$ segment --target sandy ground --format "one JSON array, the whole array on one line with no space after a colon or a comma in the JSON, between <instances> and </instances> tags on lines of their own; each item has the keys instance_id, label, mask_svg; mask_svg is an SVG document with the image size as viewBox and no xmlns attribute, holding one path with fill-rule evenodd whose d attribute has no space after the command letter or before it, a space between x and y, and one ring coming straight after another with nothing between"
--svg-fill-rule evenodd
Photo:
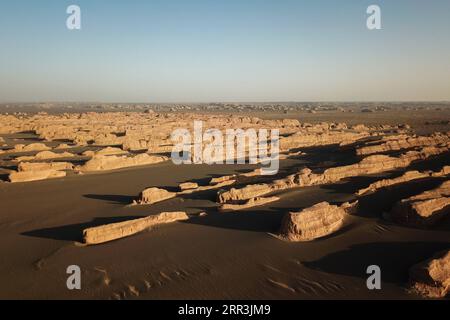
<instances>
[{"instance_id":1,"label":"sandy ground","mask_svg":"<svg viewBox=\"0 0 450 320\"><path fill-rule=\"evenodd\" d=\"M353 217L350 224L333 236L307 243L289 243L281 241L270 235L278 230L283 215L290 210L296 211L322 201L340 202L354 199L353 193L381 176L348 179L339 184L290 190L281 196L281 201L261 207L233 213L219 213L216 208L215 191L185 196L150 206L127 206L145 187L174 187L187 180L205 181L209 178L246 170L253 166L213 166L201 165L179 166L168 162L150 166L36 182L12 184L0 182L0 299L113 299L118 298L149 299L415 299L419 297L406 291L409 267L450 246L450 221L444 221L436 230L422 230L402 227L381 219L383 213L399 200L437 186L440 180L420 180L361 198L361 213ZM98 246L84 247L80 245L82 230L88 227L168 211L185 210L189 213L208 212L207 216L156 228L134 236ZM355 120L338 115L302 115L297 118L304 122L335 121L365 123L409 123L418 131L436 130L423 124L430 119L448 119L448 115L406 116L384 112L384 118L370 114ZM352 155L337 151L332 146L310 150L311 157L282 161L282 174L303 165L319 167L323 161L340 163L352 161ZM366 286L366 267L373 264L380 265L382 272L382 291L369 291ZM82 290L69 291L66 287L66 268L74 263L82 269ZM431 169L450 164L450 155L446 154L412 166L410 169ZM4 136L8 142L19 136ZM33 139L29 134L18 138ZM295 118L284 114L280 118Z\"/></svg>"}]
</instances>

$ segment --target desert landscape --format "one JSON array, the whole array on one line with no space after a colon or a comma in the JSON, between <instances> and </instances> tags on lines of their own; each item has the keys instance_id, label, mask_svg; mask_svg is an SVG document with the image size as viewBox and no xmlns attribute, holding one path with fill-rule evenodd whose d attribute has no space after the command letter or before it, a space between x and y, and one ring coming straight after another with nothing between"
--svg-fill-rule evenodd
<instances>
[{"instance_id":1,"label":"desert landscape","mask_svg":"<svg viewBox=\"0 0 450 320\"><path fill-rule=\"evenodd\" d=\"M0 299L447 299L450 292L450 103L386 103L291 103L118 104L108 103L64 103L0 104L0 242ZM279 169L276 175L262 175L263 164L174 164L171 160L172 142L171 133L178 128L192 129L194 121L202 121L205 128L230 129L279 129ZM67 269L69 265L79 265L82 276L82 290L67 290ZM372 265L381 267L381 290L368 290L366 269Z\"/></svg>"}]
</instances>

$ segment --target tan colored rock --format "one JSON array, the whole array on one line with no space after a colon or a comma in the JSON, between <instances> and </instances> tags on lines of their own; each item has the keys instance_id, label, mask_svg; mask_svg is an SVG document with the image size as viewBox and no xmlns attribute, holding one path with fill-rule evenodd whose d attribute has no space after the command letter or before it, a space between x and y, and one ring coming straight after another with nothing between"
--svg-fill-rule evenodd
<instances>
[{"instance_id":1,"label":"tan colored rock","mask_svg":"<svg viewBox=\"0 0 450 320\"><path fill-rule=\"evenodd\" d=\"M224 204L219 207L220 212L221 211L237 211L246 209L254 207L260 206L273 202L277 201L281 198L277 197L259 197L257 198L253 198L248 200L241 204Z\"/></svg>"},{"instance_id":2,"label":"tan colored rock","mask_svg":"<svg viewBox=\"0 0 450 320\"><path fill-rule=\"evenodd\" d=\"M450 296L450 251L444 251L437 254L432 258L416 265L411 268L409 272L410 276L410 280L413 291L427 298L444 298Z\"/></svg>"},{"instance_id":3,"label":"tan colored rock","mask_svg":"<svg viewBox=\"0 0 450 320\"><path fill-rule=\"evenodd\" d=\"M262 195L268 194L274 190L271 185L267 184L256 184L252 185L249 185L245 187L239 189L233 188L228 191L218 193L218 202L223 204L229 202L243 200L247 200L258 197Z\"/></svg>"},{"instance_id":4,"label":"tan colored rock","mask_svg":"<svg viewBox=\"0 0 450 320\"><path fill-rule=\"evenodd\" d=\"M47 160L63 158L71 158L75 157L75 155L71 153L67 152L59 153L55 153L51 151L43 151L38 153L34 156L26 156L18 157L14 160L20 162L26 161L41 160Z\"/></svg>"},{"instance_id":5,"label":"tan colored rock","mask_svg":"<svg viewBox=\"0 0 450 320\"><path fill-rule=\"evenodd\" d=\"M142 191L137 202L139 204L143 204L147 205L156 203L173 198L177 196L177 193L167 191L167 190L154 187L146 189Z\"/></svg>"},{"instance_id":6,"label":"tan colored rock","mask_svg":"<svg viewBox=\"0 0 450 320\"><path fill-rule=\"evenodd\" d=\"M357 133L345 131L327 131L319 133L315 132L311 133L300 131L288 137L280 137L280 151L287 151L291 149L299 148L316 146L333 145L333 144L344 145L349 144L370 136L370 133L366 132L359 132Z\"/></svg>"},{"instance_id":7,"label":"tan colored rock","mask_svg":"<svg viewBox=\"0 0 450 320\"><path fill-rule=\"evenodd\" d=\"M236 175L227 175L229 176L225 176L214 178L213 177L210 181L210 184L213 185L227 181L229 181L235 179Z\"/></svg>"},{"instance_id":8,"label":"tan colored rock","mask_svg":"<svg viewBox=\"0 0 450 320\"><path fill-rule=\"evenodd\" d=\"M357 195L363 195L365 194L374 192L380 189L399 184L411 181L428 177L430 177L430 173L424 173L417 171L409 171L399 177L391 179L384 179L373 183L368 186L367 188L361 189L357 192Z\"/></svg>"},{"instance_id":9,"label":"tan colored rock","mask_svg":"<svg viewBox=\"0 0 450 320\"><path fill-rule=\"evenodd\" d=\"M57 178L65 177L67 172L63 171L51 170L43 170L41 171L34 171L14 172L9 174L9 181L13 183L22 182L26 182L42 180Z\"/></svg>"},{"instance_id":10,"label":"tan colored rock","mask_svg":"<svg viewBox=\"0 0 450 320\"><path fill-rule=\"evenodd\" d=\"M15 145L13 149L8 150L7 153L16 153L23 152L42 151L51 150L51 148L42 143L33 143L28 145L20 144Z\"/></svg>"},{"instance_id":11,"label":"tan colored rock","mask_svg":"<svg viewBox=\"0 0 450 320\"><path fill-rule=\"evenodd\" d=\"M32 171L37 171L58 170L58 171L65 170L72 170L74 166L70 163L66 162L47 162L49 163L34 162L30 163L26 162L23 162L18 165L18 170L19 172Z\"/></svg>"},{"instance_id":12,"label":"tan colored rock","mask_svg":"<svg viewBox=\"0 0 450 320\"><path fill-rule=\"evenodd\" d=\"M57 150L66 149L73 148L74 146L69 145L65 143L62 143L58 145L55 149Z\"/></svg>"},{"instance_id":13,"label":"tan colored rock","mask_svg":"<svg viewBox=\"0 0 450 320\"><path fill-rule=\"evenodd\" d=\"M220 183L215 184L211 185L203 186L199 186L199 187L195 189L191 189L185 190L178 192L179 195L188 194L192 194L192 193L205 191L219 189L223 187L231 185L235 183L237 181L235 180L227 180Z\"/></svg>"},{"instance_id":14,"label":"tan colored rock","mask_svg":"<svg viewBox=\"0 0 450 320\"><path fill-rule=\"evenodd\" d=\"M155 226L189 219L188 215L184 212L164 212L157 215L153 215L143 218L122 222L110 224L92 228L86 229L83 232L83 238L85 244L92 245L101 244L133 235Z\"/></svg>"},{"instance_id":15,"label":"tan colored rock","mask_svg":"<svg viewBox=\"0 0 450 320\"><path fill-rule=\"evenodd\" d=\"M391 210L390 215L395 222L408 226L417 227L429 227L433 225L442 218L450 214L450 180L440 185L438 188L424 192L420 194L400 201Z\"/></svg>"},{"instance_id":16,"label":"tan colored rock","mask_svg":"<svg viewBox=\"0 0 450 320\"><path fill-rule=\"evenodd\" d=\"M445 166L441 171L437 172L426 172L412 171L408 171L401 176L396 178L390 179L385 179L375 182L371 184L366 188L360 189L357 193L357 195L362 195L374 192L380 189L395 185L424 178L433 177L441 177L450 174L450 166Z\"/></svg>"},{"instance_id":17,"label":"tan colored rock","mask_svg":"<svg viewBox=\"0 0 450 320\"><path fill-rule=\"evenodd\" d=\"M195 189L197 189L199 187L197 183L191 182L184 182L186 183L181 183L179 186L180 191Z\"/></svg>"},{"instance_id":18,"label":"tan colored rock","mask_svg":"<svg viewBox=\"0 0 450 320\"><path fill-rule=\"evenodd\" d=\"M298 212L289 212L283 219L279 234L280 238L287 241L309 241L329 235L341 229L345 222L347 215L347 210L351 210L356 206L357 202L353 204L345 204L340 207L335 205L331 205L327 202L323 202Z\"/></svg>"},{"instance_id":19,"label":"tan colored rock","mask_svg":"<svg viewBox=\"0 0 450 320\"><path fill-rule=\"evenodd\" d=\"M448 135L439 134L435 134L428 137L424 136L416 137L400 137L399 139L395 140L392 139L387 141L380 144L365 146L357 149L357 155L368 155L372 154L385 152L412 148L417 147L436 146L442 144L447 144L450 140Z\"/></svg>"},{"instance_id":20,"label":"tan colored rock","mask_svg":"<svg viewBox=\"0 0 450 320\"><path fill-rule=\"evenodd\" d=\"M121 155L129 153L119 148L113 147L107 147L96 151L88 150L84 152L83 153L84 156L94 157L95 156L100 156L117 155Z\"/></svg>"},{"instance_id":21,"label":"tan colored rock","mask_svg":"<svg viewBox=\"0 0 450 320\"><path fill-rule=\"evenodd\" d=\"M141 154L132 157L122 156L111 156L97 155L83 165L76 168L79 171L85 172L96 171L101 171L112 170L129 167L140 166L154 164L162 162L168 160L168 157L156 156L151 156L147 154Z\"/></svg>"}]
</instances>

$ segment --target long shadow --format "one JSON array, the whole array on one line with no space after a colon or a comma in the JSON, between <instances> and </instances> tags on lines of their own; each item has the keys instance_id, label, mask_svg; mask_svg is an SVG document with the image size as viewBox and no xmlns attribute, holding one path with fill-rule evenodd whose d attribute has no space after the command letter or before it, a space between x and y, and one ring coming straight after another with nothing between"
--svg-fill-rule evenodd
<instances>
[{"instance_id":1,"label":"long shadow","mask_svg":"<svg viewBox=\"0 0 450 320\"><path fill-rule=\"evenodd\" d=\"M136 198L135 196L117 195L112 195L90 194L86 194L82 196L86 198L93 199L107 201L110 203L115 204L131 204Z\"/></svg>"},{"instance_id":2,"label":"long shadow","mask_svg":"<svg viewBox=\"0 0 450 320\"><path fill-rule=\"evenodd\" d=\"M381 278L383 282L396 283L405 283L408 279L408 271L410 267L433 256L437 252L450 248L450 242L382 242L380 243L373 243L355 244L344 250L330 254L315 261L303 262L306 267L324 272L366 279L368 276L366 272L368 266L373 265L378 265L381 269Z\"/></svg>"},{"instance_id":3,"label":"long shadow","mask_svg":"<svg viewBox=\"0 0 450 320\"><path fill-rule=\"evenodd\" d=\"M196 208L208 213L206 217L192 218L182 223L184 223L201 225L218 228L225 229L239 230L257 232L276 232L280 225L283 216L285 212L268 210L252 211L226 212L219 213L216 208L208 208L206 211L205 208Z\"/></svg>"},{"instance_id":4,"label":"long shadow","mask_svg":"<svg viewBox=\"0 0 450 320\"><path fill-rule=\"evenodd\" d=\"M126 221L135 219L143 217L139 216L128 216L126 217L114 217L96 218L90 222L86 223L68 225L64 226L48 228L34 230L21 233L21 235L32 237L43 238L55 240L71 241L75 241L82 242L82 234L85 229L102 225Z\"/></svg>"},{"instance_id":5,"label":"long shadow","mask_svg":"<svg viewBox=\"0 0 450 320\"><path fill-rule=\"evenodd\" d=\"M390 211L394 204L404 199L438 187L446 178L436 178L428 179L428 178L392 186L388 188L383 188L372 194L359 198L359 204L358 211L360 216L373 217L379 216L383 212Z\"/></svg>"}]
</instances>

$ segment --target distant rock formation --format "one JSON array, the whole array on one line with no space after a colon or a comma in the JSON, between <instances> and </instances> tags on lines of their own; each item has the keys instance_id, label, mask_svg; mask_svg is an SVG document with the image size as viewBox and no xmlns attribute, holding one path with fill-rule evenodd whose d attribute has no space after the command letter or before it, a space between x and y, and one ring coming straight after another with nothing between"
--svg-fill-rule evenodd
<instances>
[{"instance_id":1,"label":"distant rock formation","mask_svg":"<svg viewBox=\"0 0 450 320\"><path fill-rule=\"evenodd\" d=\"M345 222L348 213L354 210L357 205L357 202L351 204L347 203L340 206L331 205L327 202L323 202L298 212L291 212L285 215L282 222L279 233L279 238L288 241L292 241L296 242L301 241L309 241L329 235L341 229Z\"/></svg>"},{"instance_id":2,"label":"distant rock formation","mask_svg":"<svg viewBox=\"0 0 450 320\"><path fill-rule=\"evenodd\" d=\"M414 227L429 227L433 225L442 218L450 214L450 180L448 180L435 189L427 191L420 194L400 201L393 207L390 213L391 217L394 221L403 225Z\"/></svg>"},{"instance_id":3,"label":"distant rock formation","mask_svg":"<svg viewBox=\"0 0 450 320\"><path fill-rule=\"evenodd\" d=\"M435 177L441 177L450 174L450 166L445 166L441 171L437 172L433 172L429 171L425 172L413 171L409 171L405 172L402 176L396 178L390 179L385 179L375 182L371 184L366 188L360 189L357 193L357 195L364 195L370 193L375 192L380 189L399 184L424 178Z\"/></svg>"},{"instance_id":4,"label":"distant rock formation","mask_svg":"<svg viewBox=\"0 0 450 320\"><path fill-rule=\"evenodd\" d=\"M442 298L449 297L450 293L450 251L444 251L437 254L432 258L428 260L413 266L409 271L411 286L413 291L427 298Z\"/></svg>"},{"instance_id":5,"label":"distant rock formation","mask_svg":"<svg viewBox=\"0 0 450 320\"><path fill-rule=\"evenodd\" d=\"M23 152L42 151L51 150L51 148L42 143L33 143L31 144L25 145L23 144L19 144L15 145L13 149L7 150L6 154L7 153L16 153Z\"/></svg>"},{"instance_id":6,"label":"distant rock formation","mask_svg":"<svg viewBox=\"0 0 450 320\"><path fill-rule=\"evenodd\" d=\"M159 214L123 222L116 223L85 229L83 232L83 239L85 244L92 245L100 244L119 239L130 236L143 231L157 225L165 224L189 219L188 215L184 212L164 212Z\"/></svg>"}]
</instances>

